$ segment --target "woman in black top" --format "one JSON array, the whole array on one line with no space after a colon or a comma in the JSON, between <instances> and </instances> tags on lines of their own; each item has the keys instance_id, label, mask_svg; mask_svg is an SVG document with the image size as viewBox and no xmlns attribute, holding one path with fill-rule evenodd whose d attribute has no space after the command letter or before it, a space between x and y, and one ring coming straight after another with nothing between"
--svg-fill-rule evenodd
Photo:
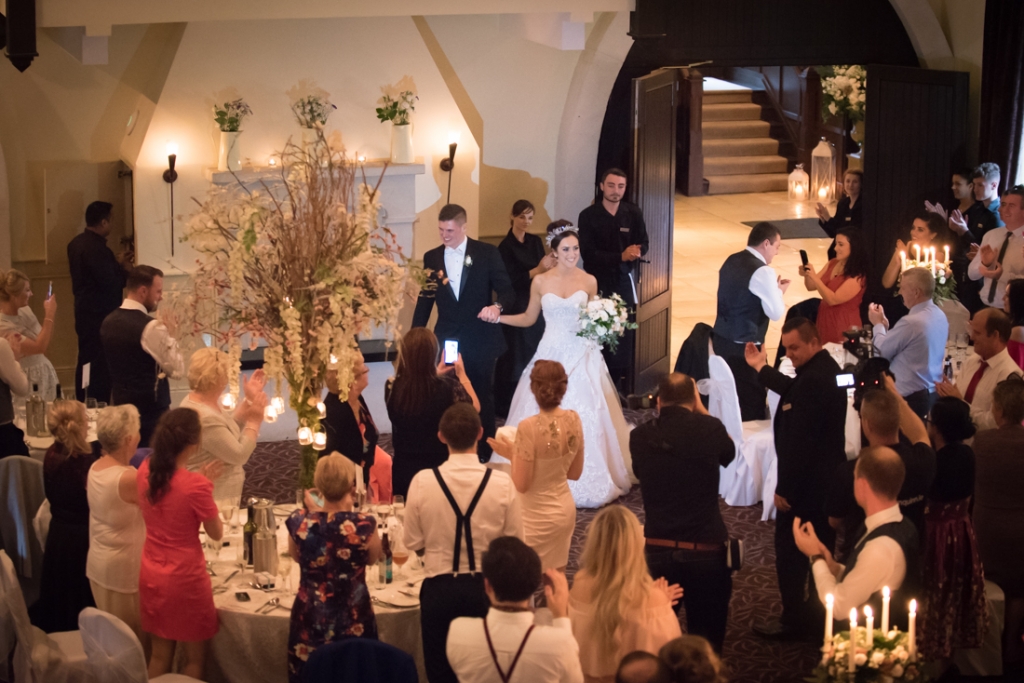
<instances>
[{"instance_id":1,"label":"woman in black top","mask_svg":"<svg viewBox=\"0 0 1024 683\"><path fill-rule=\"evenodd\" d=\"M944 397L937 400L930 413L927 427L936 455L937 469L925 509L924 570L925 599L923 603L922 624L923 651L926 657L940 659L949 658L954 648L978 648L985 634L987 610L984 592L984 578L974 530L969 513L975 478L975 457L971 448L962 442L974 436L976 430L970 415L970 406L958 398Z\"/></svg>"},{"instance_id":2,"label":"woman in black top","mask_svg":"<svg viewBox=\"0 0 1024 683\"><path fill-rule=\"evenodd\" d=\"M437 437L440 419L446 409L457 402L471 403L479 412L479 402L465 371L460 354L454 366L450 367L438 363L438 342L433 332L425 328L413 328L401 339L396 376L385 386L385 401L392 425L393 453L392 486L393 494L405 496L413 476L421 470L437 467L448 459L448 448Z\"/></svg>"},{"instance_id":3,"label":"woman in black top","mask_svg":"<svg viewBox=\"0 0 1024 683\"><path fill-rule=\"evenodd\" d=\"M369 368L365 365L364 358L360 354L354 368L354 377L343 401L336 371L329 371L326 380L328 393L324 400L327 415L323 421L327 440L325 449L321 453L321 457L337 452L344 455L358 465L362 466L364 483L369 483L370 470L374 463L379 434L366 403L361 394L368 385Z\"/></svg>"},{"instance_id":4,"label":"woman in black top","mask_svg":"<svg viewBox=\"0 0 1024 683\"><path fill-rule=\"evenodd\" d=\"M56 401L47 416L48 427L55 440L45 455L43 475L46 498L50 503L52 516L45 544L39 598L30 611L32 623L48 633L77 630L79 612L86 607L95 607L91 586L86 576L86 563L89 547L89 508L86 485L89 469L102 455L98 442L87 442L88 422L85 405L76 401Z\"/></svg>"},{"instance_id":5,"label":"woman in black top","mask_svg":"<svg viewBox=\"0 0 1024 683\"><path fill-rule=\"evenodd\" d=\"M533 277L550 269L556 263L552 255L545 256L544 244L540 237L528 232L534 217L534 206L527 200L520 199L512 206L509 232L498 247L516 295L515 304L506 313L510 315L524 312L529 304L531 284ZM521 375L535 353L544 331L543 317L539 317L533 326L526 328L502 326L508 349L497 361L494 388L496 413L506 416Z\"/></svg>"},{"instance_id":6,"label":"woman in black top","mask_svg":"<svg viewBox=\"0 0 1024 683\"><path fill-rule=\"evenodd\" d=\"M843 181L843 189L844 195L838 202L835 216L830 215L827 208L819 202L816 207L816 212L819 218L819 224L822 228L833 241L828 250L828 260L835 258L835 236L842 229L852 226L862 227L862 204L859 200L862 186L863 174L860 169L847 169L844 174Z\"/></svg>"}]
</instances>

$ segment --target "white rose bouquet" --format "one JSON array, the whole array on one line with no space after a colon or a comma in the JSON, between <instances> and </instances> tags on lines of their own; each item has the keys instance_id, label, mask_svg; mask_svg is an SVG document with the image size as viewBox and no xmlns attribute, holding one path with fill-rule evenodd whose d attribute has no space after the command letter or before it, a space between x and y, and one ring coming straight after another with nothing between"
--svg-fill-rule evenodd
<instances>
[{"instance_id":1,"label":"white rose bouquet","mask_svg":"<svg viewBox=\"0 0 1024 683\"><path fill-rule=\"evenodd\" d=\"M594 298L581 306L580 313L580 329L576 336L594 340L599 344L607 346L612 353L616 350L619 339L627 329L636 329L638 324L629 322L629 313L627 305L619 294L614 294L609 298Z\"/></svg>"},{"instance_id":2,"label":"white rose bouquet","mask_svg":"<svg viewBox=\"0 0 1024 683\"><path fill-rule=\"evenodd\" d=\"M854 122L864 120L864 113L866 97L866 71L863 66L853 65L851 66L841 66L823 67L818 70L821 77L822 95L822 119L827 121L830 115L839 115L844 114Z\"/></svg>"},{"instance_id":3,"label":"white rose bouquet","mask_svg":"<svg viewBox=\"0 0 1024 683\"><path fill-rule=\"evenodd\" d=\"M810 683L871 683L898 683L923 682L928 680L919 654L911 658L909 650L909 634L894 628L886 634L879 629L873 629L873 643L867 643L867 630L859 626L856 630L856 647L851 648L849 630L834 634L831 647L826 649L818 666L806 680ZM849 659L851 652L855 659L855 672L849 672Z\"/></svg>"}]
</instances>

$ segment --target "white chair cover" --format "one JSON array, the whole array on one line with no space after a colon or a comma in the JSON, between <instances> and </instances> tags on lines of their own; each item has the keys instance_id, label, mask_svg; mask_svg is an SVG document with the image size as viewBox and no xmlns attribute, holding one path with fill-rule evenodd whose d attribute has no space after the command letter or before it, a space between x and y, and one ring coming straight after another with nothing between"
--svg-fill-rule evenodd
<instances>
[{"instance_id":1,"label":"white chair cover","mask_svg":"<svg viewBox=\"0 0 1024 683\"><path fill-rule=\"evenodd\" d=\"M33 520L33 527L37 538L41 547L45 548L49 525L52 518L51 508L48 500L44 499L37 512Z\"/></svg>"},{"instance_id":2,"label":"white chair cover","mask_svg":"<svg viewBox=\"0 0 1024 683\"><path fill-rule=\"evenodd\" d=\"M37 541L32 522L34 516L45 498L42 463L27 457L11 455L0 459L0 495L5 514L0 514L0 547L5 549L16 570L21 582L23 598L27 605L33 604L38 597L41 575L43 548Z\"/></svg>"},{"instance_id":3,"label":"white chair cover","mask_svg":"<svg viewBox=\"0 0 1024 683\"><path fill-rule=\"evenodd\" d=\"M936 304L946 316L949 324L949 339L956 339L956 335L968 333L970 318L970 312L958 301L946 299L942 299Z\"/></svg>"},{"instance_id":4,"label":"white chair cover","mask_svg":"<svg viewBox=\"0 0 1024 683\"><path fill-rule=\"evenodd\" d=\"M79 616L79 628L88 660L96 679L102 683L136 683L142 681L158 681L162 683L189 682L196 682L197 679L178 674L168 674L149 680L143 648L133 631L119 618L95 608L84 608Z\"/></svg>"},{"instance_id":5,"label":"white chair cover","mask_svg":"<svg viewBox=\"0 0 1024 683\"><path fill-rule=\"evenodd\" d=\"M0 623L4 628L4 634L0 639L0 645L9 646L8 625L11 625L17 642L14 655L14 679L20 683L95 683L96 679L92 675L79 632L56 633L48 635L30 623L28 613L13 564L5 552L0 549L0 606Z\"/></svg>"}]
</instances>

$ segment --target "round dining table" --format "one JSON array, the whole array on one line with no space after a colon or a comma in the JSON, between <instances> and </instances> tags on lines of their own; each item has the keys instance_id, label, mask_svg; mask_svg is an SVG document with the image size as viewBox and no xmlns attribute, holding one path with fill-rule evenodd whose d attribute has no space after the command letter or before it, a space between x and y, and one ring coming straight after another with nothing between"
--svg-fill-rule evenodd
<instances>
[{"instance_id":1,"label":"round dining table","mask_svg":"<svg viewBox=\"0 0 1024 683\"><path fill-rule=\"evenodd\" d=\"M300 578L299 565L289 558L279 557L279 562L288 562L291 569L287 579L273 577L282 587L266 590L255 587L256 579L252 566L238 568L237 549L242 542L239 526L227 534L217 560L210 565L216 576L210 576L221 627L210 643L204 676L207 683L284 683L288 680L287 655L290 614ZM425 681L418 595L424 574L414 559L403 568L402 577L385 586L378 583L376 566L368 568L367 573L380 640L407 652L413 657L421 680ZM279 555L287 552L287 533L284 522L296 505L277 505L275 509ZM248 600L238 598L239 593L247 595Z\"/></svg>"}]
</instances>

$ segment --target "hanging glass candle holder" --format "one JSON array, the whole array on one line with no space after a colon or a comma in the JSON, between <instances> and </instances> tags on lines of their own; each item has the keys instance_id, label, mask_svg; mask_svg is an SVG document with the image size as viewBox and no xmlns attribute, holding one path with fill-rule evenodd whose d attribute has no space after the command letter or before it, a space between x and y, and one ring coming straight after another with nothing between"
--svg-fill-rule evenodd
<instances>
[{"instance_id":1,"label":"hanging glass candle holder","mask_svg":"<svg viewBox=\"0 0 1024 683\"><path fill-rule=\"evenodd\" d=\"M285 404L283 398L280 396L275 396L271 401L271 406L279 416L285 413Z\"/></svg>"},{"instance_id":2,"label":"hanging glass candle holder","mask_svg":"<svg viewBox=\"0 0 1024 683\"><path fill-rule=\"evenodd\" d=\"M313 431L307 426L303 426L298 429L297 435L299 444L303 446L307 446L313 444Z\"/></svg>"},{"instance_id":3,"label":"hanging glass candle holder","mask_svg":"<svg viewBox=\"0 0 1024 683\"><path fill-rule=\"evenodd\" d=\"M324 450L326 447L326 432L321 430L317 430L313 435L313 441L312 445L315 450L320 451Z\"/></svg>"}]
</instances>

